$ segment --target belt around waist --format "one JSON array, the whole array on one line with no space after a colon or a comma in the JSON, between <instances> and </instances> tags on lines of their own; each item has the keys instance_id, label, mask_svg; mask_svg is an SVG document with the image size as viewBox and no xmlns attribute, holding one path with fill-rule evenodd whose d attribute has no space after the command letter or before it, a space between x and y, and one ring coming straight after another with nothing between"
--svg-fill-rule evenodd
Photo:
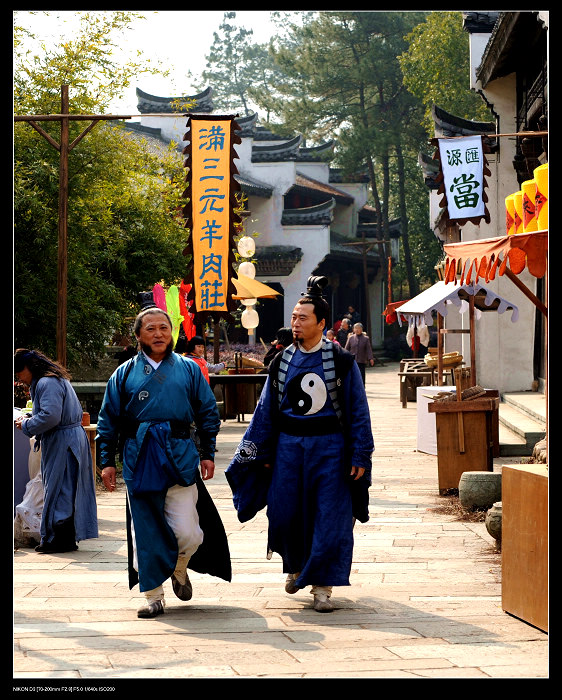
<instances>
[{"instance_id":1,"label":"belt around waist","mask_svg":"<svg viewBox=\"0 0 562 700\"><path fill-rule=\"evenodd\" d=\"M282 414L281 413L279 421L279 430L287 434L297 436L311 436L331 434L336 433L342 433L342 427L339 420L335 415L331 416L296 418Z\"/></svg>"},{"instance_id":2,"label":"belt around waist","mask_svg":"<svg viewBox=\"0 0 562 700\"><path fill-rule=\"evenodd\" d=\"M189 439L191 436L190 425L181 421L170 420L171 436L172 438L181 439ZM120 431L123 438L135 438L138 430L139 422L126 419L123 423Z\"/></svg>"}]
</instances>

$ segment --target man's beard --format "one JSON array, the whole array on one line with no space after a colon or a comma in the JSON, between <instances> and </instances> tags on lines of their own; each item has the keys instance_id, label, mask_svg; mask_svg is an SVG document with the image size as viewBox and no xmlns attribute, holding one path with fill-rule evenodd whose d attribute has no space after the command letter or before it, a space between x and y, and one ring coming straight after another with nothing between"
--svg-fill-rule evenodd
<instances>
[{"instance_id":1,"label":"man's beard","mask_svg":"<svg viewBox=\"0 0 562 700\"><path fill-rule=\"evenodd\" d=\"M150 346L139 341L140 348L149 358L152 354L152 350ZM166 359L172 352L174 347L174 343L173 338L168 345L166 349L166 353L163 359Z\"/></svg>"}]
</instances>

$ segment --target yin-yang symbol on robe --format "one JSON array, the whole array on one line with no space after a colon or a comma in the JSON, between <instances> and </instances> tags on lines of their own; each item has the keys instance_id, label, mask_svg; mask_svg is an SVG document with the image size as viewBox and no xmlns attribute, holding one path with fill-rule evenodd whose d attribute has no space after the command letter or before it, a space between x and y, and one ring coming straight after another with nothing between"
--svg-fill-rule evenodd
<instances>
[{"instance_id":1,"label":"yin-yang symbol on robe","mask_svg":"<svg viewBox=\"0 0 562 700\"><path fill-rule=\"evenodd\" d=\"M314 414L321 410L326 403L327 395L327 390L323 380L318 374L311 372L296 375L288 384L287 393L287 397L292 410L295 414L304 416Z\"/></svg>"}]
</instances>

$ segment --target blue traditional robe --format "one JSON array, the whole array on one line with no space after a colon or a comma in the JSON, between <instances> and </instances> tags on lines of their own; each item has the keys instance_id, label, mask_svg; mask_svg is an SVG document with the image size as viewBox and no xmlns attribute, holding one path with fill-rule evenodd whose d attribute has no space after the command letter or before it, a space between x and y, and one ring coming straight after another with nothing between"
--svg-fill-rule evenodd
<instances>
[{"instance_id":1,"label":"blue traditional robe","mask_svg":"<svg viewBox=\"0 0 562 700\"><path fill-rule=\"evenodd\" d=\"M199 472L200 455L189 433L190 424L195 423L201 440L202 458L213 459L220 422L215 397L198 366L190 360L175 353L164 359L155 371L142 352L135 357L118 367L109 380L97 424L101 466L114 466L117 441L121 430L126 436L123 452L123 477L127 487L129 516L133 519L137 547L138 579L132 569L132 551L129 547L129 583L131 588L138 580L141 591L151 590L162 584L174 572L178 553L177 540L164 515L164 506L167 490L173 483L187 486L197 483L199 497L197 507L205 540L189 563L190 568L231 580L230 558L223 526L217 511L202 482ZM183 426L183 435L177 436L177 425Z\"/></svg>"},{"instance_id":2,"label":"blue traditional robe","mask_svg":"<svg viewBox=\"0 0 562 700\"><path fill-rule=\"evenodd\" d=\"M75 538L77 542L98 537L97 510L91 453L88 438L82 424L82 407L69 381L55 377L43 377L33 380L30 386L30 394L33 402L32 417L23 421L22 432L29 437L35 436L41 447L41 474L44 491L44 501L41 524L41 544L52 541L55 535L55 528L66 522L74 520Z\"/></svg>"},{"instance_id":3,"label":"blue traditional robe","mask_svg":"<svg viewBox=\"0 0 562 700\"><path fill-rule=\"evenodd\" d=\"M250 424L226 473L239 519L245 522L266 505L268 520L268 549L282 555L284 573L301 573L295 584L298 588L311 585L335 586L349 585L353 546L353 516L364 522L368 519L368 490L371 480L371 455L374 448L367 401L359 369L350 354L325 340L320 351L305 353L293 347L284 351L281 362L274 361ZM335 373L333 361L329 363L335 351L348 367L343 377ZM365 474L355 482L350 476L351 465L365 468Z\"/></svg>"}]
</instances>

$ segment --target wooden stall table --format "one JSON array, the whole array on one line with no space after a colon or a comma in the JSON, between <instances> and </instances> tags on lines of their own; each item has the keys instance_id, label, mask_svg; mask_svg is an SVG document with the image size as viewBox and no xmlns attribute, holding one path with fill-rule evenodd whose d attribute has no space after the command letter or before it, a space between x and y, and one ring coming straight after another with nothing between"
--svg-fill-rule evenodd
<instances>
[{"instance_id":1,"label":"wooden stall table","mask_svg":"<svg viewBox=\"0 0 562 700\"><path fill-rule=\"evenodd\" d=\"M406 408L408 399L408 390L411 389L415 397L416 388L421 385L432 385L434 381L434 370L428 367L422 359L408 359L400 361L400 368L398 374L400 378L400 398L403 408Z\"/></svg>"},{"instance_id":2,"label":"wooden stall table","mask_svg":"<svg viewBox=\"0 0 562 700\"><path fill-rule=\"evenodd\" d=\"M256 373L249 370L242 370L243 374L229 369L229 374L209 375L211 389L218 385L222 387L224 402L224 420L229 415L236 415L239 422L240 417L247 413L253 413L257 402L257 390L258 386L263 386L267 378L267 373Z\"/></svg>"},{"instance_id":3,"label":"wooden stall table","mask_svg":"<svg viewBox=\"0 0 562 700\"><path fill-rule=\"evenodd\" d=\"M495 440L494 412L499 409L499 396L485 396L474 400L456 401L435 401L428 405L428 411L436 414L437 453L438 458L439 492L443 494L452 489L457 489L463 472L470 471L493 471L494 444Z\"/></svg>"},{"instance_id":4,"label":"wooden stall table","mask_svg":"<svg viewBox=\"0 0 562 700\"><path fill-rule=\"evenodd\" d=\"M548 633L548 466L543 464L525 464L523 465L507 465L502 467L502 609Z\"/></svg>"},{"instance_id":5,"label":"wooden stall table","mask_svg":"<svg viewBox=\"0 0 562 700\"><path fill-rule=\"evenodd\" d=\"M90 424L88 425L83 425L89 440L90 448L92 459L93 472L94 478L94 483L96 480L97 469L96 448L96 443L95 441L97 429L97 424Z\"/></svg>"}]
</instances>

